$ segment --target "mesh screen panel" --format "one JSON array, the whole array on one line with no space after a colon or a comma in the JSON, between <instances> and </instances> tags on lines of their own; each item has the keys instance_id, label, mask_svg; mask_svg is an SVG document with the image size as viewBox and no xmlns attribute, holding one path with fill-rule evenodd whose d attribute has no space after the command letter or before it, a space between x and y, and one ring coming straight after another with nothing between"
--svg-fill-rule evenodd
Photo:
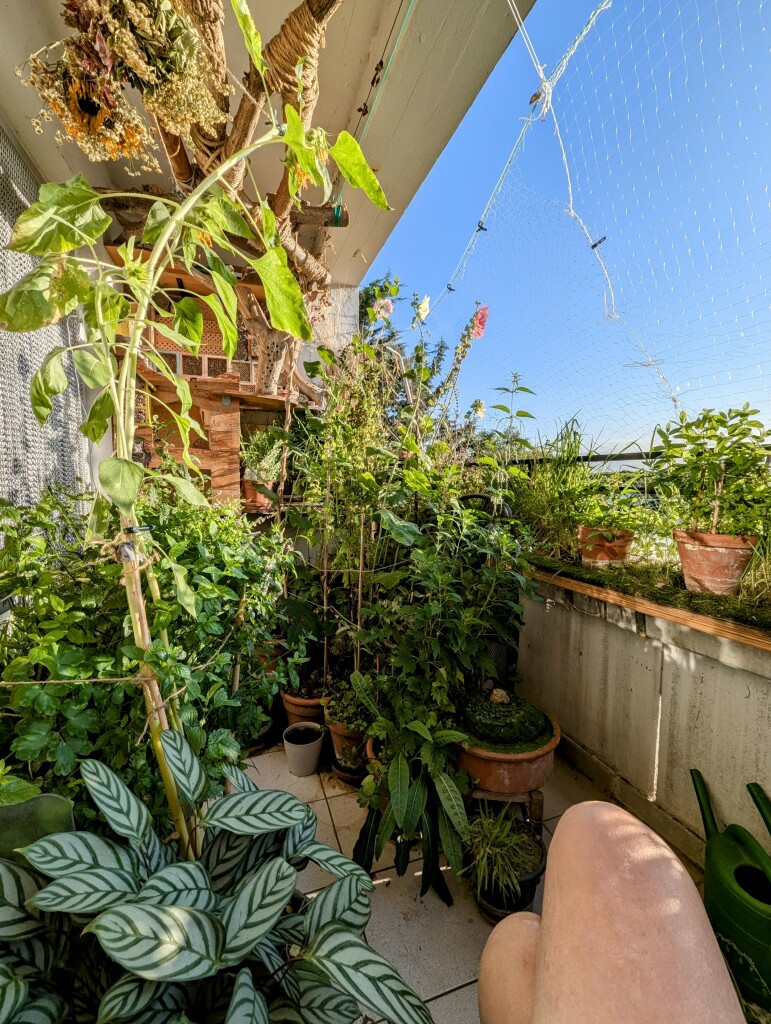
<instances>
[{"instance_id":1,"label":"mesh screen panel","mask_svg":"<svg viewBox=\"0 0 771 1024\"><path fill-rule=\"evenodd\" d=\"M82 397L79 382L68 357L63 361L70 385L62 395L54 399L54 411L45 427L41 429L34 416L29 399L30 381L46 354L55 347L69 344L77 339L77 317L70 317L56 325L31 334L13 334L0 329L0 497L22 505L37 501L45 484L57 482L68 485L88 478L86 441L77 428L82 418ZM12 145L7 135L0 128L0 289L5 291L35 266L35 258L3 249L10 237L13 224L26 207L37 199L38 181Z\"/></svg>"}]
</instances>

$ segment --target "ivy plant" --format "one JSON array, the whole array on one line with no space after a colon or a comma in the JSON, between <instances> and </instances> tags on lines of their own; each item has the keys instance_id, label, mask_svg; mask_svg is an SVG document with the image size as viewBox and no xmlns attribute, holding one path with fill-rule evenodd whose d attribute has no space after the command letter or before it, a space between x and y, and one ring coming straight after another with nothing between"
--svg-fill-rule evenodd
<instances>
[{"instance_id":1,"label":"ivy plant","mask_svg":"<svg viewBox=\"0 0 771 1024\"><path fill-rule=\"evenodd\" d=\"M312 809L287 792L257 789L246 774L230 770L231 794L209 802L206 775L186 741L170 730L161 739L195 840L184 859L157 835L147 807L100 761L84 761L80 769L90 796L115 835L112 839L77 830L46 835L18 851L18 860L0 860L0 1005L3 1022L55 1024L73 1014L83 1021L167 1024L193 1019L202 1023L354 1024L362 1010L396 1024L430 1024L430 1013L391 965L368 946L362 935L370 917L371 878L353 863L316 840L316 818ZM297 892L297 876L310 859L336 879L309 900Z\"/></svg>"}]
</instances>

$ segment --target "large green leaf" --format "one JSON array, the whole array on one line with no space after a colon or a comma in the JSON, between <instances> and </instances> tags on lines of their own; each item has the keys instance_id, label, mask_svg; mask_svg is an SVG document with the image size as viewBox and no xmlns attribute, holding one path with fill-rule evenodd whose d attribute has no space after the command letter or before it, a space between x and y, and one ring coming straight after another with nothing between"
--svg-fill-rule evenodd
<instances>
[{"instance_id":1,"label":"large green leaf","mask_svg":"<svg viewBox=\"0 0 771 1024\"><path fill-rule=\"evenodd\" d=\"M399 517L388 509L379 509L379 518L381 526L400 544L406 546L416 545L423 537L420 528L416 525Z\"/></svg>"},{"instance_id":2,"label":"large green leaf","mask_svg":"<svg viewBox=\"0 0 771 1024\"><path fill-rule=\"evenodd\" d=\"M362 189L375 206L384 210L391 209L376 176L369 166L357 141L349 132L343 131L339 135L335 143L329 151L345 180L354 187Z\"/></svg>"},{"instance_id":3,"label":"large green leaf","mask_svg":"<svg viewBox=\"0 0 771 1024\"><path fill-rule=\"evenodd\" d=\"M92 350L86 348L82 349L74 349L71 354L77 373L87 387L95 389L106 386L113 378L113 370L104 360L96 355Z\"/></svg>"},{"instance_id":4,"label":"large green leaf","mask_svg":"<svg viewBox=\"0 0 771 1024\"><path fill-rule=\"evenodd\" d=\"M333 985L349 995L376 1015L396 1024L432 1024L431 1015L417 995L407 986L398 973L386 960L371 949L364 940L352 934L348 929L333 923L324 927L301 954L305 960L321 969Z\"/></svg>"},{"instance_id":5,"label":"large green leaf","mask_svg":"<svg viewBox=\"0 0 771 1024\"><path fill-rule=\"evenodd\" d=\"M368 874L357 864L337 851L315 841L308 844L298 852L311 860L334 876L344 878L353 873L359 877L367 892L375 888Z\"/></svg>"},{"instance_id":6,"label":"large green leaf","mask_svg":"<svg viewBox=\"0 0 771 1024\"><path fill-rule=\"evenodd\" d=\"M80 767L83 779L93 800L104 815L111 828L118 834L141 843L152 830L152 821L147 807L135 797L120 779L108 768L96 760L84 760Z\"/></svg>"},{"instance_id":7,"label":"large green leaf","mask_svg":"<svg viewBox=\"0 0 771 1024\"><path fill-rule=\"evenodd\" d=\"M285 104L285 119L286 123L285 132L282 140L294 155L298 165L317 186L323 186L325 182L316 152L312 146L308 144L305 130L298 112L291 104ZM325 189L324 202L328 200L328 194Z\"/></svg>"},{"instance_id":8,"label":"large green leaf","mask_svg":"<svg viewBox=\"0 0 771 1024\"><path fill-rule=\"evenodd\" d=\"M126 321L131 309L129 301L126 296L118 292L110 286L102 282L96 285L84 300L83 309L84 320L91 333L96 332L96 336L91 337L94 342L104 339L111 345L116 339L118 327Z\"/></svg>"},{"instance_id":9,"label":"large green leaf","mask_svg":"<svg viewBox=\"0 0 771 1024\"><path fill-rule=\"evenodd\" d=\"M82 174L78 174L64 183L50 183L41 186L38 201L30 206L16 221L8 247L13 250L42 256L63 253L99 239L113 221L100 206L101 196L91 187Z\"/></svg>"},{"instance_id":10,"label":"large green leaf","mask_svg":"<svg viewBox=\"0 0 771 1024\"><path fill-rule=\"evenodd\" d=\"M449 820L457 830L461 837L465 838L468 832L468 820L462 796L454 782L447 773L442 772L437 774L434 780L438 796Z\"/></svg>"},{"instance_id":11,"label":"large green leaf","mask_svg":"<svg viewBox=\"0 0 771 1024\"><path fill-rule=\"evenodd\" d=\"M355 693L359 700L367 710L375 719L379 718L381 714L380 710L375 703L372 698L364 676L359 671L354 671L351 675L350 680Z\"/></svg>"},{"instance_id":12,"label":"large green leaf","mask_svg":"<svg viewBox=\"0 0 771 1024\"><path fill-rule=\"evenodd\" d=\"M47 354L40 367L32 377L30 388L30 400L35 416L41 426L45 423L53 410L52 397L61 393L65 390L68 384L68 380L62 364L62 358L65 348L57 347Z\"/></svg>"},{"instance_id":13,"label":"large green leaf","mask_svg":"<svg viewBox=\"0 0 771 1024\"><path fill-rule=\"evenodd\" d=\"M154 245L163 230L166 226L171 216L171 211L170 206L166 203L158 200L150 207L143 231L142 240L143 245L148 246Z\"/></svg>"},{"instance_id":14,"label":"large green leaf","mask_svg":"<svg viewBox=\"0 0 771 1024\"><path fill-rule=\"evenodd\" d=\"M271 929L285 909L293 893L297 871L281 858L276 858L264 865L252 876L242 883L234 896L230 898L222 914L222 920L226 933L226 941L223 954L223 963L233 966L245 958Z\"/></svg>"},{"instance_id":15,"label":"large green leaf","mask_svg":"<svg viewBox=\"0 0 771 1024\"><path fill-rule=\"evenodd\" d=\"M257 31L245 0L231 0L233 9L237 18L249 56L254 66L262 76L267 72L267 65L263 59L260 33Z\"/></svg>"},{"instance_id":16,"label":"large green leaf","mask_svg":"<svg viewBox=\"0 0 771 1024\"><path fill-rule=\"evenodd\" d=\"M161 733L161 741L167 762L181 793L188 803L197 804L203 797L207 788L207 779L199 760L186 740L179 732L169 730Z\"/></svg>"},{"instance_id":17,"label":"large green leaf","mask_svg":"<svg viewBox=\"0 0 771 1024\"><path fill-rule=\"evenodd\" d=\"M263 995L255 990L250 968L243 968L237 975L230 1004L223 1024L269 1024L268 1009Z\"/></svg>"},{"instance_id":18,"label":"large green leaf","mask_svg":"<svg viewBox=\"0 0 771 1024\"><path fill-rule=\"evenodd\" d=\"M209 844L204 846L202 862L209 872L213 891L219 894L225 893L244 875L243 866L245 859L254 840L251 836L235 835L231 832L223 830L219 832Z\"/></svg>"},{"instance_id":19,"label":"large green leaf","mask_svg":"<svg viewBox=\"0 0 771 1024\"><path fill-rule=\"evenodd\" d=\"M6 860L0 860L0 941L8 942L25 939L39 931L43 926L37 918L37 912L27 909L27 903L39 889L39 884L30 872L16 864Z\"/></svg>"},{"instance_id":20,"label":"large green leaf","mask_svg":"<svg viewBox=\"0 0 771 1024\"><path fill-rule=\"evenodd\" d=\"M174 302L173 330L183 336L189 344L190 350L196 354L199 350L203 335L204 321L200 306L196 299L191 296L186 296Z\"/></svg>"},{"instance_id":21,"label":"large green leaf","mask_svg":"<svg viewBox=\"0 0 771 1024\"><path fill-rule=\"evenodd\" d=\"M160 478L174 489L178 493L181 498L189 504L199 507L210 507L210 504L206 496L192 481L185 478L169 474L159 474Z\"/></svg>"},{"instance_id":22,"label":"large green leaf","mask_svg":"<svg viewBox=\"0 0 771 1024\"><path fill-rule=\"evenodd\" d=\"M73 260L58 258L40 260L36 267L0 296L0 327L15 332L30 332L57 322L87 297L90 287L88 276Z\"/></svg>"},{"instance_id":23,"label":"large green leaf","mask_svg":"<svg viewBox=\"0 0 771 1024\"><path fill-rule=\"evenodd\" d=\"M369 890L358 875L350 875L326 886L313 900L305 916L306 934L308 942L327 924L334 922L349 929L356 934L362 934L371 917L371 905L367 894Z\"/></svg>"},{"instance_id":24,"label":"large green leaf","mask_svg":"<svg viewBox=\"0 0 771 1024\"><path fill-rule=\"evenodd\" d=\"M50 993L33 1000L28 1000L21 1011L13 1019L13 1024L59 1024L69 1011L68 1005L57 995Z\"/></svg>"},{"instance_id":25,"label":"large green leaf","mask_svg":"<svg viewBox=\"0 0 771 1024\"><path fill-rule=\"evenodd\" d=\"M104 911L85 930L95 934L105 952L125 969L144 979L186 982L215 975L220 967L225 934L223 926L217 918L208 913L190 908L174 906L158 908L143 904L134 903Z\"/></svg>"},{"instance_id":26,"label":"large green leaf","mask_svg":"<svg viewBox=\"0 0 771 1024\"><path fill-rule=\"evenodd\" d=\"M392 802L389 800L383 813L376 836L374 848L374 859L380 858L387 843L392 837L396 823L394 815Z\"/></svg>"},{"instance_id":27,"label":"large green leaf","mask_svg":"<svg viewBox=\"0 0 771 1024\"><path fill-rule=\"evenodd\" d=\"M104 491L116 506L126 515L130 515L134 504L139 494L144 477L144 471L142 465L125 459L111 457L100 461L98 469L99 481Z\"/></svg>"},{"instance_id":28,"label":"large green leaf","mask_svg":"<svg viewBox=\"0 0 771 1024\"><path fill-rule=\"evenodd\" d=\"M252 261L252 265L258 275L265 289L267 307L271 324L276 330L284 331L294 338L309 341L314 337L308 317L302 293L296 279L287 265L283 250L271 247L259 259Z\"/></svg>"},{"instance_id":29,"label":"large green leaf","mask_svg":"<svg viewBox=\"0 0 771 1024\"><path fill-rule=\"evenodd\" d=\"M108 429L111 418L114 412L114 407L112 395L109 389L105 388L96 398L92 404L87 417L80 426L80 431L94 443L99 442Z\"/></svg>"},{"instance_id":30,"label":"large green leaf","mask_svg":"<svg viewBox=\"0 0 771 1024\"><path fill-rule=\"evenodd\" d=\"M297 853L315 839L317 828L317 816L311 807L307 805L304 820L288 829L285 835L281 850L281 856L289 862L294 856L305 860L305 855Z\"/></svg>"},{"instance_id":31,"label":"large green leaf","mask_svg":"<svg viewBox=\"0 0 771 1024\"><path fill-rule=\"evenodd\" d=\"M97 1024L103 1024L107 1022L124 1020L139 1013L152 1004L163 989L168 987L165 983L145 980L130 974L125 974L105 992L99 1006Z\"/></svg>"},{"instance_id":32,"label":"large green leaf","mask_svg":"<svg viewBox=\"0 0 771 1024\"><path fill-rule=\"evenodd\" d=\"M236 326L228 316L219 297L215 295L202 295L199 300L204 302L213 312L222 336L222 344L224 353L230 358L234 356L238 343L238 332Z\"/></svg>"},{"instance_id":33,"label":"large green leaf","mask_svg":"<svg viewBox=\"0 0 771 1024\"><path fill-rule=\"evenodd\" d=\"M162 868L152 875L139 892L138 901L159 906L177 905L208 911L215 907L217 899L212 891L210 878L204 866L198 861L182 863L174 863Z\"/></svg>"},{"instance_id":34,"label":"large green leaf","mask_svg":"<svg viewBox=\"0 0 771 1024\"><path fill-rule=\"evenodd\" d=\"M408 761L403 754L399 752L390 763L388 773L388 784L394 817L398 826L403 827L410 785L410 770Z\"/></svg>"},{"instance_id":35,"label":"large green leaf","mask_svg":"<svg viewBox=\"0 0 771 1024\"><path fill-rule=\"evenodd\" d=\"M10 966L0 961L0 1024L9 1024L24 1004L27 997L29 986L27 981L16 973Z\"/></svg>"},{"instance_id":36,"label":"large green leaf","mask_svg":"<svg viewBox=\"0 0 771 1024\"><path fill-rule=\"evenodd\" d=\"M458 832L447 816L444 807L439 807L437 820L439 837L448 862L454 873L460 875L463 865L463 851L462 842Z\"/></svg>"},{"instance_id":37,"label":"large green leaf","mask_svg":"<svg viewBox=\"0 0 771 1024\"><path fill-rule=\"evenodd\" d=\"M54 878L60 877L97 867L137 874L138 862L135 854L126 847L121 846L111 840L90 833L80 832L66 832L45 837L21 850L27 861L36 869Z\"/></svg>"},{"instance_id":38,"label":"large green leaf","mask_svg":"<svg viewBox=\"0 0 771 1024\"><path fill-rule=\"evenodd\" d=\"M403 829L404 835L408 837L414 833L426 806L428 794L428 789L422 773L414 781L410 787L404 816Z\"/></svg>"},{"instance_id":39,"label":"large green leaf","mask_svg":"<svg viewBox=\"0 0 771 1024\"><path fill-rule=\"evenodd\" d=\"M89 914L96 913L129 899L139 891L139 884L133 873L113 868L109 869L96 868L89 870L84 870L58 879L39 891L32 900L33 904L40 909L50 912L63 912Z\"/></svg>"},{"instance_id":40,"label":"large green leaf","mask_svg":"<svg viewBox=\"0 0 771 1024\"><path fill-rule=\"evenodd\" d=\"M254 793L240 793L220 798L201 818L201 823L206 827L217 826L239 835L253 836L291 827L305 819L305 805L296 797L286 792L274 790L262 790Z\"/></svg>"}]
</instances>

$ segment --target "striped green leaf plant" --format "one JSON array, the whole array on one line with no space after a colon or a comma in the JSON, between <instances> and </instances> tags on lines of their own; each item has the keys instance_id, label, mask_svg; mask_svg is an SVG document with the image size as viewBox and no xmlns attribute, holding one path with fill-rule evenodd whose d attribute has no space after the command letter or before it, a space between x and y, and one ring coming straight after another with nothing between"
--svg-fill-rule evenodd
<instances>
[{"instance_id":1,"label":"striped green leaf plant","mask_svg":"<svg viewBox=\"0 0 771 1024\"><path fill-rule=\"evenodd\" d=\"M51 1023L73 1019L134 1024L174 1024L188 1018L199 1024L268 1024L295 1020L298 1024L354 1024L363 1013L400 1024L431 1024L428 1010L391 965L367 945L362 935L370 917L371 878L363 869L316 840L316 819L311 809L290 793L257 789L251 779L237 769L229 769L230 794L207 802L207 780L187 742L177 733L168 747L168 760L199 858L184 857L172 837L160 838L146 809L105 764L87 760L82 767L83 782L115 838L78 831L50 834L15 852L17 860L0 860L0 1024ZM312 899L298 891L298 874L311 860L335 878Z\"/></svg>"}]
</instances>

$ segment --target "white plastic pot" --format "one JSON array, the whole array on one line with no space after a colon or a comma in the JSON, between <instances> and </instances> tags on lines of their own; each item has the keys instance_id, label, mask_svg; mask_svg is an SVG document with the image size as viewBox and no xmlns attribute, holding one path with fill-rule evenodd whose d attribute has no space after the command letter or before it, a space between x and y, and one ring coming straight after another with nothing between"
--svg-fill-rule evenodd
<instances>
[{"instance_id":1,"label":"white plastic pot","mask_svg":"<svg viewBox=\"0 0 771 1024\"><path fill-rule=\"evenodd\" d=\"M317 770L323 739L324 729L321 724L310 722L300 722L289 726L283 733L283 740L290 773L297 777L304 777L314 774Z\"/></svg>"}]
</instances>

